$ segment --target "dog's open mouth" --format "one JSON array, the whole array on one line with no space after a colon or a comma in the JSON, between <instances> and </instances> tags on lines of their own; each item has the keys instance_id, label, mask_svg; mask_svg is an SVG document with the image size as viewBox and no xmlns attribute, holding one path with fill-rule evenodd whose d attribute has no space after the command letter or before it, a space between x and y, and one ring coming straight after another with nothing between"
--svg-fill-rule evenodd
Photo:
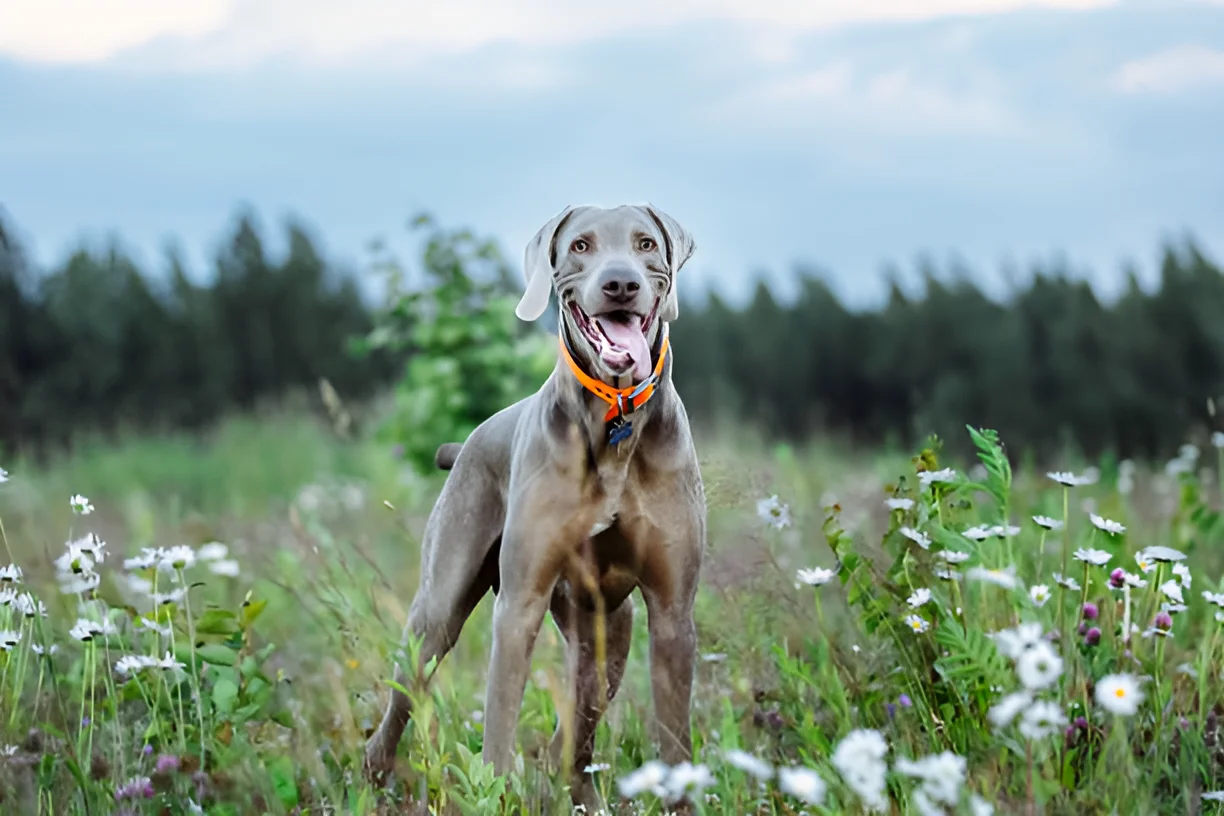
<instances>
[{"instance_id":1,"label":"dog's open mouth","mask_svg":"<svg viewBox=\"0 0 1224 816\"><path fill-rule=\"evenodd\" d=\"M575 301L570 301L569 307L578 329L610 372L619 375L631 374L634 382L645 380L651 373L651 357L648 338L658 307L657 301L649 314L643 316L634 312L623 310L615 310L589 317Z\"/></svg>"}]
</instances>

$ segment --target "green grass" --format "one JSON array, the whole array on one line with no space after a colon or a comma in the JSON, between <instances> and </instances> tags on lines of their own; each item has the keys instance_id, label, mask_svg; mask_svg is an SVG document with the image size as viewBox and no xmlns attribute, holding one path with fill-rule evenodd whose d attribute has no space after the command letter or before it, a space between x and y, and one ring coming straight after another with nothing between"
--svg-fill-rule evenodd
<instances>
[{"instance_id":1,"label":"green grass","mask_svg":"<svg viewBox=\"0 0 1224 816\"><path fill-rule=\"evenodd\" d=\"M1202 591L1219 592L1224 558L1218 480L1139 467L1125 494L1110 471L1098 483L1066 490L1036 471L1010 474L989 439L980 439L986 474L921 488L915 468L972 467L924 456L855 454L827 445L771 449L749 436L700 439L709 510L709 541L697 611L700 648L693 713L694 762L709 768L709 785L691 797L700 813L861 813L865 801L840 774L832 757L851 730L876 730L888 745L885 796L893 813L971 812L971 793L1003 813L1191 813L1223 807L1199 796L1224 788L1222 628ZM471 813L567 813L565 784L541 760L565 692L560 636L548 624L538 642L519 729L522 772L498 781L480 766L481 704L489 646L491 598L482 603L417 705L391 791L379 799L360 783L360 757L366 735L381 715L399 634L417 579L418 536L440 481L410 477L381 445L368 441L345 442L306 418L231 421L206 438L171 437L80 447L72 458L43 467L20 461L1 462L11 479L0 487L1 567L12 557L49 615L26 620L12 603L0 610L0 627L23 635L0 659L0 756L0 813L181 813L197 802L209 814L407 812L412 799ZM598 734L596 781L614 812L660 813L663 803L649 792L627 803L615 785L651 759L645 615L639 613L627 678ZM987 712L1021 685L1015 666L986 635L1028 621L1057 634L1062 672L1036 695L1077 728L1028 741L1013 725L995 729ZM202 561L184 572L188 596L158 608L156 624L170 626L174 639L132 625L152 613L147 596L129 584L122 561L146 547L198 546L223 541L242 570L237 577L216 576ZM1168 564L1152 570L1127 602L1107 582L1114 566L1138 573L1134 553L1157 543L1185 552L1193 580L1169 637L1144 637L1161 602L1154 588L1171 577ZM54 563L69 541L91 532L108 542L96 600L58 593ZM751 778L726 760L737 749L779 768L812 768L827 789L819 806ZM956 806L937 810L903 761L948 751L966 760ZM1116 672L1139 677L1145 698L1134 716L1115 716L1096 703L1090 684ZM136 681L111 669L122 654L164 655L170 650L187 671L144 670ZM967 577L969 568L1012 566L1023 584L1013 591ZM934 552L946 548L968 553L958 581L939 580ZM788 510L790 525L776 530L757 515L757 500L776 494ZM1100 643L1089 647L1077 632L1084 598L1099 606ZM67 634L79 617L111 621L115 630L82 644ZM1015 537L965 538L965 529L1006 519L1021 529ZM916 611L931 628L919 634L907 627L908 597L922 587L933 597ZM1065 559L1078 546L1105 549L1113 558L1105 569ZM797 583L798 569L837 567L837 578L817 588ZM1116 537L1094 529L1084 505L1129 529ZM1062 518L1066 502L1070 529L1043 535L1032 514ZM1128 605L1138 628L1127 655L1119 630ZM74 515L68 497L88 495L96 511ZM883 501L894 494L915 500L910 510L888 511ZM928 552L904 536L902 525L935 540ZM1064 570L1087 589L1061 589L1051 576ZM1026 589L1048 584L1051 600L1037 607ZM172 591L177 576L162 572L156 591ZM1197 466L1219 476L1210 448ZM40 657L30 647L55 643L57 653Z\"/></svg>"}]
</instances>

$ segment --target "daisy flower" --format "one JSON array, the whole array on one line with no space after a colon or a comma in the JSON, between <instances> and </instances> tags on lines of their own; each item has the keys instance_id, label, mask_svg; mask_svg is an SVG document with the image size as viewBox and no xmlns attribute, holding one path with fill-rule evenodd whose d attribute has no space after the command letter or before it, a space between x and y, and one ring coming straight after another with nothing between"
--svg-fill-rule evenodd
<instances>
[{"instance_id":1,"label":"daisy flower","mask_svg":"<svg viewBox=\"0 0 1224 816\"><path fill-rule=\"evenodd\" d=\"M161 570L171 572L188 569L194 565L197 556L190 546L180 545L170 548L163 553L158 565Z\"/></svg>"},{"instance_id":2,"label":"daisy flower","mask_svg":"<svg viewBox=\"0 0 1224 816\"><path fill-rule=\"evenodd\" d=\"M920 791L934 801L953 806L959 802L960 792L966 776L966 759L950 751L945 751L938 754L929 755L918 760L898 759L894 766L894 770L902 774L922 779Z\"/></svg>"},{"instance_id":3,"label":"daisy flower","mask_svg":"<svg viewBox=\"0 0 1224 816\"><path fill-rule=\"evenodd\" d=\"M1047 477L1060 484L1066 487L1077 487L1092 484L1093 480L1088 475L1078 476L1066 470L1061 472L1047 472Z\"/></svg>"},{"instance_id":4,"label":"daisy flower","mask_svg":"<svg viewBox=\"0 0 1224 816\"><path fill-rule=\"evenodd\" d=\"M1172 601L1178 604L1184 604L1184 599L1181 586L1176 581L1170 580L1159 586L1159 591Z\"/></svg>"},{"instance_id":5,"label":"daisy flower","mask_svg":"<svg viewBox=\"0 0 1224 816\"><path fill-rule=\"evenodd\" d=\"M1224 608L1224 593L1214 593L1207 591L1203 591L1202 596L1207 602L1219 607Z\"/></svg>"},{"instance_id":6,"label":"daisy flower","mask_svg":"<svg viewBox=\"0 0 1224 816\"><path fill-rule=\"evenodd\" d=\"M1188 567L1182 563L1175 563L1172 568L1172 573L1180 582L1181 586L1185 589L1189 589L1192 584L1192 576Z\"/></svg>"},{"instance_id":7,"label":"daisy flower","mask_svg":"<svg viewBox=\"0 0 1224 816\"><path fill-rule=\"evenodd\" d=\"M1148 573L1156 568L1156 563L1148 557L1145 550L1141 550L1135 554L1135 560L1136 564L1142 573Z\"/></svg>"},{"instance_id":8,"label":"daisy flower","mask_svg":"<svg viewBox=\"0 0 1224 816\"><path fill-rule=\"evenodd\" d=\"M17 564L10 564L0 568L0 584L11 583L17 584L22 582L23 571Z\"/></svg>"},{"instance_id":9,"label":"daisy flower","mask_svg":"<svg viewBox=\"0 0 1224 816\"><path fill-rule=\"evenodd\" d=\"M10 651L20 642L22 633L10 630L0 630L0 651Z\"/></svg>"},{"instance_id":10,"label":"daisy flower","mask_svg":"<svg viewBox=\"0 0 1224 816\"><path fill-rule=\"evenodd\" d=\"M141 554L131 558L125 559L124 564L125 569L132 570L141 570L153 568L164 558L165 552L162 548L143 548Z\"/></svg>"},{"instance_id":11,"label":"daisy flower","mask_svg":"<svg viewBox=\"0 0 1224 816\"><path fill-rule=\"evenodd\" d=\"M1079 591L1081 587L1075 578L1063 576L1056 572L1054 575L1055 582L1066 589L1074 591Z\"/></svg>"},{"instance_id":12,"label":"daisy flower","mask_svg":"<svg viewBox=\"0 0 1224 816\"><path fill-rule=\"evenodd\" d=\"M1035 690L1048 688L1061 676L1063 669L1063 661L1046 640L1039 640L1017 657L1016 668L1017 677L1026 689Z\"/></svg>"},{"instance_id":13,"label":"daisy flower","mask_svg":"<svg viewBox=\"0 0 1224 816\"><path fill-rule=\"evenodd\" d=\"M1080 548L1073 553L1073 557L1082 562L1098 566L1103 566L1111 560L1112 554L1102 550L1089 548L1089 549Z\"/></svg>"},{"instance_id":14,"label":"daisy flower","mask_svg":"<svg viewBox=\"0 0 1224 816\"><path fill-rule=\"evenodd\" d=\"M781 502L778 496L774 494L757 502L757 513L761 520L774 529L780 530L790 526L791 520L788 506Z\"/></svg>"},{"instance_id":15,"label":"daisy flower","mask_svg":"<svg viewBox=\"0 0 1224 816\"><path fill-rule=\"evenodd\" d=\"M1020 528L1016 526L1006 525L995 525L989 528L990 535L1002 538L1009 537L1014 537L1020 534Z\"/></svg>"},{"instance_id":16,"label":"daisy flower","mask_svg":"<svg viewBox=\"0 0 1224 816\"><path fill-rule=\"evenodd\" d=\"M970 555L967 553L956 551L946 550L942 550L936 553L936 556L949 564L959 564L969 559Z\"/></svg>"},{"instance_id":17,"label":"daisy flower","mask_svg":"<svg viewBox=\"0 0 1224 816\"><path fill-rule=\"evenodd\" d=\"M929 549L931 545L931 539L923 533L907 526L901 526L898 531L905 537L924 549Z\"/></svg>"},{"instance_id":18,"label":"daisy flower","mask_svg":"<svg viewBox=\"0 0 1224 816\"><path fill-rule=\"evenodd\" d=\"M1002 630L988 635L995 643L997 650L1005 656L1014 660L1019 658L1023 653L1040 642L1043 632L1042 624L1035 622L1018 624L1015 628Z\"/></svg>"},{"instance_id":19,"label":"daisy flower","mask_svg":"<svg viewBox=\"0 0 1224 816\"><path fill-rule=\"evenodd\" d=\"M1048 530L1059 530L1064 526L1061 520L1041 515L1032 516L1032 521L1039 526Z\"/></svg>"},{"instance_id":20,"label":"daisy flower","mask_svg":"<svg viewBox=\"0 0 1224 816\"><path fill-rule=\"evenodd\" d=\"M1124 716L1133 716L1137 711L1145 696L1139 687L1137 679L1131 674L1122 673L1106 675L1097 682L1095 688L1095 699L1100 706L1111 713Z\"/></svg>"},{"instance_id":21,"label":"daisy flower","mask_svg":"<svg viewBox=\"0 0 1224 816\"><path fill-rule=\"evenodd\" d=\"M797 572L797 578L799 582L812 586L821 586L829 582L836 574L835 570L816 567L818 568L800 569Z\"/></svg>"},{"instance_id":22,"label":"daisy flower","mask_svg":"<svg viewBox=\"0 0 1224 816\"><path fill-rule=\"evenodd\" d=\"M93 512L95 508L87 497L77 494L70 497L70 505L73 512L80 515L87 515Z\"/></svg>"},{"instance_id":23,"label":"daisy flower","mask_svg":"<svg viewBox=\"0 0 1224 816\"><path fill-rule=\"evenodd\" d=\"M1217 449L1224 449L1224 432L1216 431L1211 435L1211 445Z\"/></svg>"},{"instance_id":24,"label":"daisy flower","mask_svg":"<svg viewBox=\"0 0 1224 816\"><path fill-rule=\"evenodd\" d=\"M1033 585L1029 591L1030 597L1033 603L1039 607L1044 605L1050 599L1050 588L1046 585Z\"/></svg>"},{"instance_id":25,"label":"daisy flower","mask_svg":"<svg viewBox=\"0 0 1224 816\"><path fill-rule=\"evenodd\" d=\"M1174 549L1160 545L1147 546L1144 551L1147 558L1153 561L1164 563L1170 563L1183 561L1186 559L1186 555Z\"/></svg>"},{"instance_id":26,"label":"daisy flower","mask_svg":"<svg viewBox=\"0 0 1224 816\"><path fill-rule=\"evenodd\" d=\"M204 544L200 547L196 554L199 559L203 561L219 561L226 558L228 554L228 546L220 542L215 541Z\"/></svg>"},{"instance_id":27,"label":"daisy flower","mask_svg":"<svg viewBox=\"0 0 1224 816\"><path fill-rule=\"evenodd\" d=\"M920 483L924 488L936 483L948 483L955 482L958 478L956 471L950 468L946 468L936 471L924 471L919 473L918 476Z\"/></svg>"},{"instance_id":28,"label":"daisy flower","mask_svg":"<svg viewBox=\"0 0 1224 816\"><path fill-rule=\"evenodd\" d=\"M1041 740L1053 735L1066 726L1067 720L1062 710L1057 704L1047 701L1037 701L1022 714L1018 729L1021 735L1030 740Z\"/></svg>"},{"instance_id":29,"label":"daisy flower","mask_svg":"<svg viewBox=\"0 0 1224 816\"><path fill-rule=\"evenodd\" d=\"M1094 513L1089 513L1090 519L1093 525L1099 529L1112 535L1119 535L1125 532L1127 528L1119 522L1105 518Z\"/></svg>"},{"instance_id":30,"label":"daisy flower","mask_svg":"<svg viewBox=\"0 0 1224 816\"><path fill-rule=\"evenodd\" d=\"M674 802L682 799L691 792L698 793L713 784L714 778L709 769L703 764L694 765L690 762L684 761L672 768L665 783L665 787L668 799Z\"/></svg>"},{"instance_id":31,"label":"daisy flower","mask_svg":"<svg viewBox=\"0 0 1224 816\"><path fill-rule=\"evenodd\" d=\"M885 797L887 767L883 759L888 750L886 742L877 730L859 729L848 733L838 745L831 758L831 762L845 782L868 807L880 811L887 809L887 801Z\"/></svg>"},{"instance_id":32,"label":"daisy flower","mask_svg":"<svg viewBox=\"0 0 1224 816\"><path fill-rule=\"evenodd\" d=\"M650 760L628 775L617 781L619 791L624 798L631 799L648 792L662 797L666 792L664 786L670 770L668 766L657 760Z\"/></svg>"},{"instance_id":33,"label":"daisy flower","mask_svg":"<svg viewBox=\"0 0 1224 816\"><path fill-rule=\"evenodd\" d=\"M736 749L728 750L724 755L727 762L735 768L761 780L768 780L774 775L774 769L770 764L749 753Z\"/></svg>"},{"instance_id":34,"label":"daisy flower","mask_svg":"<svg viewBox=\"0 0 1224 816\"><path fill-rule=\"evenodd\" d=\"M926 588L920 588L915 590L907 600L907 602L911 608L917 608L929 602L932 598L932 594L930 590Z\"/></svg>"},{"instance_id":35,"label":"daisy flower","mask_svg":"<svg viewBox=\"0 0 1224 816\"><path fill-rule=\"evenodd\" d=\"M988 582L1006 589L1014 589L1018 584L1014 565L1003 569L989 569L982 567L973 567L966 572L966 577L972 580Z\"/></svg>"},{"instance_id":36,"label":"daisy flower","mask_svg":"<svg viewBox=\"0 0 1224 816\"><path fill-rule=\"evenodd\" d=\"M225 577L237 577L240 573L240 566L237 560L231 559L224 559L215 561L209 563L209 570L211 573Z\"/></svg>"},{"instance_id":37,"label":"daisy flower","mask_svg":"<svg viewBox=\"0 0 1224 816\"><path fill-rule=\"evenodd\" d=\"M912 629L915 633L919 634L927 632L930 627L930 623L920 616L915 614L910 614L904 620L906 626Z\"/></svg>"},{"instance_id":38,"label":"daisy flower","mask_svg":"<svg viewBox=\"0 0 1224 816\"><path fill-rule=\"evenodd\" d=\"M913 500L909 498L904 498L890 497L885 500L886 507L891 510L898 510L907 511L913 508L914 504Z\"/></svg>"},{"instance_id":39,"label":"daisy flower","mask_svg":"<svg viewBox=\"0 0 1224 816\"><path fill-rule=\"evenodd\" d=\"M1005 696L994 706L990 709L987 715L992 724L997 728L1003 728L1010 724L1019 714L1030 706L1033 700L1031 694L1026 691L1020 691Z\"/></svg>"},{"instance_id":40,"label":"daisy flower","mask_svg":"<svg viewBox=\"0 0 1224 816\"><path fill-rule=\"evenodd\" d=\"M992 528L987 525L979 525L966 530L961 534L966 538L977 541L982 541L992 536Z\"/></svg>"},{"instance_id":41,"label":"daisy flower","mask_svg":"<svg viewBox=\"0 0 1224 816\"><path fill-rule=\"evenodd\" d=\"M818 805L825 799L827 785L816 771L806 768L781 768L778 772L778 786L781 791L809 804Z\"/></svg>"}]
</instances>

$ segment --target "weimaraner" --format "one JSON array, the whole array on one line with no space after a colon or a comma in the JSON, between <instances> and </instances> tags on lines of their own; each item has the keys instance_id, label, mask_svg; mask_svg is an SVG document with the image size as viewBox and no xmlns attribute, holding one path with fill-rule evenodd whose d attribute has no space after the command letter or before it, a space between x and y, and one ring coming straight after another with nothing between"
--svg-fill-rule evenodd
<instances>
[{"instance_id":1,"label":"weimaraner","mask_svg":"<svg viewBox=\"0 0 1224 816\"><path fill-rule=\"evenodd\" d=\"M634 589L640 589L647 609L656 739L663 761L673 764L692 759L690 709L696 646L694 603L706 535L706 500L686 411L672 384L668 323L678 317L676 274L694 252L694 240L674 219L647 204L606 209L593 206L568 207L542 227L525 250L526 289L515 313L528 322L541 317L554 290L560 306L559 360L540 390L487 419L461 444L442 445L436 463L450 472L427 522L423 539L420 583L403 634L420 640L419 664L412 682L424 687L426 662L450 651L471 611L491 588L495 593L492 648L485 701L483 758L501 775L512 768L516 731L534 643L547 610L565 638L574 697L572 740L562 718L552 740L552 760L573 770L572 797L592 814L598 804L590 774L596 726L621 682L630 647ZM367 744L366 773L378 782L389 772L411 709L406 695L394 690L382 722ZM403 667L396 665L396 682L405 683Z\"/></svg>"}]
</instances>

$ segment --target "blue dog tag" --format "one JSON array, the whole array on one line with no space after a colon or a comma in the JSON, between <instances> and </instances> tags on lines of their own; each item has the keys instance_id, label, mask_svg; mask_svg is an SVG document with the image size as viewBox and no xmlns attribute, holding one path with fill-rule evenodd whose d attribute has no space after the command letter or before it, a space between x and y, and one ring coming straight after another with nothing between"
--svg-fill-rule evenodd
<instances>
[{"instance_id":1,"label":"blue dog tag","mask_svg":"<svg viewBox=\"0 0 1224 816\"><path fill-rule=\"evenodd\" d=\"M632 427L631 422L622 418L614 421L609 430L609 434L608 441L611 446L615 446L629 437L632 433Z\"/></svg>"}]
</instances>

